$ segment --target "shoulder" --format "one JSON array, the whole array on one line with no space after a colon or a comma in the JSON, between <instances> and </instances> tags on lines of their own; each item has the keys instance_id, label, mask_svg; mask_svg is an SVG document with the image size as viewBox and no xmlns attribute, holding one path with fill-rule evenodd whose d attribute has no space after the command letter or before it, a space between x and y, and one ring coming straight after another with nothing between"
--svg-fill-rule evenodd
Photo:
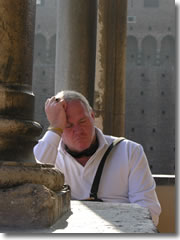
<instances>
[{"instance_id":1,"label":"shoulder","mask_svg":"<svg viewBox=\"0 0 180 240\"><path fill-rule=\"evenodd\" d=\"M142 147L142 145L132 140L128 139L124 137L123 136L124 139L122 143L125 145L126 145L133 148L140 147ZM117 137L109 135L104 135L105 138L108 143L110 144L115 140L121 137Z\"/></svg>"},{"instance_id":2,"label":"shoulder","mask_svg":"<svg viewBox=\"0 0 180 240\"><path fill-rule=\"evenodd\" d=\"M141 144L134 141L126 138L124 137L125 139L119 144L118 145L118 149L120 148L129 152L130 153L131 153L136 149L140 151L143 151L143 148ZM101 130L97 129L99 134L100 134L100 135L105 141L109 146L114 140L120 138L115 136L103 134Z\"/></svg>"},{"instance_id":3,"label":"shoulder","mask_svg":"<svg viewBox=\"0 0 180 240\"><path fill-rule=\"evenodd\" d=\"M127 153L128 157L129 157L135 154L140 154L144 153L144 150L142 145L141 144L129 139L125 138L124 139L121 143L117 145L116 149L120 151L122 153ZM119 138L114 136L105 135L106 141L107 141L109 145L115 140Z\"/></svg>"}]
</instances>

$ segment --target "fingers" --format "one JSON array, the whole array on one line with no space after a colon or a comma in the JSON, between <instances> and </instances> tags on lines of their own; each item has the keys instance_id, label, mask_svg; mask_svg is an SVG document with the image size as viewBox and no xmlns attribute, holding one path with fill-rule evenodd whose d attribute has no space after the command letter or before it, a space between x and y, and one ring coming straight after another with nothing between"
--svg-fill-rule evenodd
<instances>
[{"instance_id":1,"label":"fingers","mask_svg":"<svg viewBox=\"0 0 180 240\"><path fill-rule=\"evenodd\" d=\"M67 102L63 99L61 99L60 102L62 105L62 106L66 112L67 105Z\"/></svg>"},{"instance_id":2,"label":"fingers","mask_svg":"<svg viewBox=\"0 0 180 240\"><path fill-rule=\"evenodd\" d=\"M56 100L55 96L51 96L53 97L47 99L48 103L50 103L51 104L57 102L54 100Z\"/></svg>"},{"instance_id":3,"label":"fingers","mask_svg":"<svg viewBox=\"0 0 180 240\"><path fill-rule=\"evenodd\" d=\"M48 107L56 107L57 103L61 103L62 107L64 104L62 104L60 99L56 99L54 95L53 97L47 99L45 103L45 105L46 109Z\"/></svg>"},{"instance_id":4,"label":"fingers","mask_svg":"<svg viewBox=\"0 0 180 240\"><path fill-rule=\"evenodd\" d=\"M54 96L51 96L53 97L47 99L45 103L45 112L48 120L51 126L52 126L60 127L61 129L65 129L64 128L66 124L66 112L67 104L65 100L63 99L58 99Z\"/></svg>"},{"instance_id":5,"label":"fingers","mask_svg":"<svg viewBox=\"0 0 180 240\"><path fill-rule=\"evenodd\" d=\"M55 101L58 102L61 100L59 98L55 98Z\"/></svg>"},{"instance_id":6,"label":"fingers","mask_svg":"<svg viewBox=\"0 0 180 240\"><path fill-rule=\"evenodd\" d=\"M45 105L47 105L51 104L55 101L55 97L54 96L52 97L47 99L45 103Z\"/></svg>"},{"instance_id":7,"label":"fingers","mask_svg":"<svg viewBox=\"0 0 180 240\"><path fill-rule=\"evenodd\" d=\"M65 111L67 107L67 102L63 99L57 98L54 96L52 97L46 100L48 101L46 101L48 105L48 103L51 104L60 104L64 109Z\"/></svg>"},{"instance_id":8,"label":"fingers","mask_svg":"<svg viewBox=\"0 0 180 240\"><path fill-rule=\"evenodd\" d=\"M61 103L63 107L66 107L67 104L65 100L64 99L56 98L55 96L51 96L53 97L47 99L45 103L46 104L59 103Z\"/></svg>"}]
</instances>

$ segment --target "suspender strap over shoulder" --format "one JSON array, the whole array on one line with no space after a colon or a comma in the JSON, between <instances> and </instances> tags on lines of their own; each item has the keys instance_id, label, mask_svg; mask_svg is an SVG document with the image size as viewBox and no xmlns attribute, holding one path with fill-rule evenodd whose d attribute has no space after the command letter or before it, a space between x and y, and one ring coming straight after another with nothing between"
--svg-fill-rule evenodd
<instances>
[{"instance_id":1,"label":"suspender strap over shoulder","mask_svg":"<svg viewBox=\"0 0 180 240\"><path fill-rule=\"evenodd\" d=\"M114 147L125 139L126 138L120 137L122 138L119 138L113 141L104 154L99 165L93 182L90 193L90 197L89 200L99 201L103 201L100 199L98 199L97 194L98 190L101 177L104 165L108 155L113 148Z\"/></svg>"}]
</instances>

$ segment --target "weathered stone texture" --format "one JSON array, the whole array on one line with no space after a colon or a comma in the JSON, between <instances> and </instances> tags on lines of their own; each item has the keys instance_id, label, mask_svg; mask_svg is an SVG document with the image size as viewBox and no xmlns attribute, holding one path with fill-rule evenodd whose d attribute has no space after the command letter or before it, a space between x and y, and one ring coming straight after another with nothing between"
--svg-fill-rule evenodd
<instances>
[{"instance_id":1,"label":"weathered stone texture","mask_svg":"<svg viewBox=\"0 0 180 240\"><path fill-rule=\"evenodd\" d=\"M34 228L47 227L51 225L65 212L69 209L70 197L70 190L62 190L64 182L64 176L60 171L49 165L37 164L33 154L33 148L37 141L36 137L41 134L41 126L37 123L33 121L34 107L34 96L32 92L32 69L35 16L36 0L32 0L20 1L22 0L11 1L1 0L0 3L0 89L0 113L1 117L0 124L0 227Z\"/></svg>"},{"instance_id":2,"label":"weathered stone texture","mask_svg":"<svg viewBox=\"0 0 180 240\"><path fill-rule=\"evenodd\" d=\"M59 217L69 210L70 206L70 190L61 190L61 192L55 192L50 190L43 185L35 184L25 184L11 188L0 189L0 227L6 229L5 232L12 230L12 228L24 229L29 228L37 229L38 228L45 228L50 226L56 222Z\"/></svg>"},{"instance_id":3,"label":"weathered stone texture","mask_svg":"<svg viewBox=\"0 0 180 240\"><path fill-rule=\"evenodd\" d=\"M10 187L15 186L21 184L28 183L41 184L52 190L57 191L61 189L64 183L64 176L59 170L55 168L51 165L47 164L25 163L7 162L3 162L1 163L0 164L0 187Z\"/></svg>"},{"instance_id":4,"label":"weathered stone texture","mask_svg":"<svg viewBox=\"0 0 180 240\"><path fill-rule=\"evenodd\" d=\"M35 161L32 151L33 146L37 143L35 137L40 135L41 131L41 126L33 121L34 105L34 96L32 92L32 81L33 51L35 16L36 1L32 0L20 1L22 0L11 1L1 0L0 3L0 61L0 113L1 117L0 126L0 161L9 161L26 162L30 161L35 163Z\"/></svg>"},{"instance_id":5,"label":"weathered stone texture","mask_svg":"<svg viewBox=\"0 0 180 240\"><path fill-rule=\"evenodd\" d=\"M111 233L121 234L119 233L128 234L140 234L138 233L147 234L157 233L157 229L153 223L148 209L142 207L137 204L127 203L98 202L84 201L71 201L71 214L66 214L59 220L50 228L51 232L56 233L81 233L85 234L90 233L103 234L108 233L113 234ZM45 230L44 233L49 231Z\"/></svg>"},{"instance_id":6,"label":"weathered stone texture","mask_svg":"<svg viewBox=\"0 0 180 240\"><path fill-rule=\"evenodd\" d=\"M83 202L73 201L71 205L72 205L72 210L74 214L71 215L68 220L68 227L63 231L74 233L157 233L157 230L152 221L149 210L140 206L137 204L117 203L103 202L87 202L89 201ZM83 228L81 227L83 223ZM59 223L60 226L62 223Z\"/></svg>"}]
</instances>

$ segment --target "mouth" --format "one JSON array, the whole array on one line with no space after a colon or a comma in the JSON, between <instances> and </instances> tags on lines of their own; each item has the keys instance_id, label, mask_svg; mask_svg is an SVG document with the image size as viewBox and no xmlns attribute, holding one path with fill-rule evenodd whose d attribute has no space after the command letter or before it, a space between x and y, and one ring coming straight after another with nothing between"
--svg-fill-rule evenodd
<instances>
[{"instance_id":1,"label":"mouth","mask_svg":"<svg viewBox=\"0 0 180 240\"><path fill-rule=\"evenodd\" d=\"M80 136L75 138L74 139L74 143L80 152L81 151L82 151L88 148L89 146L90 145L88 140L86 136Z\"/></svg>"},{"instance_id":2,"label":"mouth","mask_svg":"<svg viewBox=\"0 0 180 240\"><path fill-rule=\"evenodd\" d=\"M87 137L85 134L80 134L82 135L78 135L74 137L74 139L76 142L81 141L88 138Z\"/></svg>"}]
</instances>

